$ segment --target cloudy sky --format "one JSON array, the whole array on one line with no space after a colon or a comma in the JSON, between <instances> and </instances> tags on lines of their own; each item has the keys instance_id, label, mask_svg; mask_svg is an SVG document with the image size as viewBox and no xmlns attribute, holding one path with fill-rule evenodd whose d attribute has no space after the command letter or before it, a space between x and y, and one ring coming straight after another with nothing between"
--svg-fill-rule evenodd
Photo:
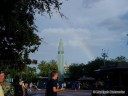
<instances>
[{"instance_id":1,"label":"cloudy sky","mask_svg":"<svg viewBox=\"0 0 128 96\"><path fill-rule=\"evenodd\" d=\"M41 60L45 60L48 61L52 59L58 60L57 59L57 52L59 40L62 39L64 44L65 60L66 64L77 63L86 63L89 61L101 56L102 49L109 50L108 53L109 58L114 58L121 55L126 56L128 59L128 49L127 42L128 38L126 35L128 32L128 0L67 0L63 0L63 4L61 10L61 12L68 18L61 18L56 12L51 19L48 15L41 16L41 15L36 14L36 18L35 22L38 27L39 33L38 31L39 36L43 38L42 44L40 45L39 50L35 53L30 55L31 59L36 59L40 62Z\"/></svg>"}]
</instances>

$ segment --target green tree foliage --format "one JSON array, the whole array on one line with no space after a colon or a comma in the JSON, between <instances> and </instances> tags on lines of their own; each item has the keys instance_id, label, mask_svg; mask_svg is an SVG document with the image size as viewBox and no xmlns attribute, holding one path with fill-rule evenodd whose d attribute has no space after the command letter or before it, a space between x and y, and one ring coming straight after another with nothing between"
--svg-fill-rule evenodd
<instances>
[{"instance_id":1,"label":"green tree foliage","mask_svg":"<svg viewBox=\"0 0 128 96\"><path fill-rule=\"evenodd\" d=\"M20 73L19 74L22 79L22 80L27 81L34 81L32 80L38 77L36 72L36 70L37 72L36 67L32 67L26 66L22 72Z\"/></svg>"},{"instance_id":2,"label":"green tree foliage","mask_svg":"<svg viewBox=\"0 0 128 96\"><path fill-rule=\"evenodd\" d=\"M120 62L128 62L128 59L124 56L119 56L115 58L115 61Z\"/></svg>"},{"instance_id":3,"label":"green tree foliage","mask_svg":"<svg viewBox=\"0 0 128 96\"><path fill-rule=\"evenodd\" d=\"M5 72L6 75L12 78L15 78L15 76L19 76L22 80L27 81L33 81L33 79L38 77L37 71L36 67L31 67L26 65L22 71L20 73L18 70L12 69L6 69Z\"/></svg>"},{"instance_id":4,"label":"green tree foliage","mask_svg":"<svg viewBox=\"0 0 128 96\"><path fill-rule=\"evenodd\" d=\"M98 69L102 64L103 66L103 59L101 58L97 58L94 60L87 63L89 64L82 64L84 63L80 64L73 64L69 66L69 77L74 79L78 79L83 76L86 75L86 76L91 74L95 71L94 70Z\"/></svg>"},{"instance_id":5,"label":"green tree foliage","mask_svg":"<svg viewBox=\"0 0 128 96\"><path fill-rule=\"evenodd\" d=\"M73 64L69 66L69 77L75 79L77 79L85 75L88 76L93 76L95 70L99 69L101 66L104 66L104 60L101 58L97 58L94 60L87 63L89 64ZM105 65L110 65L120 63L127 63L127 58L123 56L119 56L114 59L107 60L105 61Z\"/></svg>"},{"instance_id":6,"label":"green tree foliage","mask_svg":"<svg viewBox=\"0 0 128 96\"><path fill-rule=\"evenodd\" d=\"M50 66L50 72L55 71L53 70L58 70L58 67L57 62L58 61L52 60L49 62L48 63Z\"/></svg>"},{"instance_id":7,"label":"green tree foliage","mask_svg":"<svg viewBox=\"0 0 128 96\"><path fill-rule=\"evenodd\" d=\"M42 61L38 66L39 71L40 69L40 75L43 76L48 76L48 74L55 70L57 70L58 66L57 68L57 62L54 60L52 60L48 62L44 61Z\"/></svg>"},{"instance_id":8,"label":"green tree foliage","mask_svg":"<svg viewBox=\"0 0 128 96\"><path fill-rule=\"evenodd\" d=\"M46 61L42 61L41 64L38 65L38 69L40 70L40 74L44 76L48 76L47 75L49 71L49 66Z\"/></svg>"},{"instance_id":9,"label":"green tree foliage","mask_svg":"<svg viewBox=\"0 0 128 96\"><path fill-rule=\"evenodd\" d=\"M97 58L94 60L87 63L89 64L86 64L86 67L85 65L87 73L89 74L93 72L95 71L93 70L96 70L100 68L100 65L101 67L104 63L103 59L101 58ZM108 62L106 59L106 64Z\"/></svg>"},{"instance_id":10,"label":"green tree foliage","mask_svg":"<svg viewBox=\"0 0 128 96\"><path fill-rule=\"evenodd\" d=\"M85 74L85 65L83 64L79 64L73 63L75 64L71 64L69 67L69 77L73 79L77 79L81 77L81 75L82 77L84 72Z\"/></svg>"},{"instance_id":11,"label":"green tree foliage","mask_svg":"<svg viewBox=\"0 0 128 96\"><path fill-rule=\"evenodd\" d=\"M36 51L41 43L41 39L37 34L37 28L34 22L35 19L34 16L37 12L40 14L44 14L46 13L52 16L54 10L55 13L55 9L62 17L64 15L62 14L61 14L59 10L62 3L58 0L0 0L0 63L2 67L7 68L7 67L11 68L15 68L15 70L20 70L24 68L25 66L25 64L29 64L31 63L31 59L29 59L29 53L32 53ZM6 65L8 66L3 66Z\"/></svg>"}]
</instances>

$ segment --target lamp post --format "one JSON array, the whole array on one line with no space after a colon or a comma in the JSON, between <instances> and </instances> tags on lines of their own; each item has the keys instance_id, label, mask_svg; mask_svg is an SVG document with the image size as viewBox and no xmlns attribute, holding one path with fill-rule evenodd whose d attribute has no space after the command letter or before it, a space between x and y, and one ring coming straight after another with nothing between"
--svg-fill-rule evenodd
<instances>
[{"instance_id":1,"label":"lamp post","mask_svg":"<svg viewBox=\"0 0 128 96\"><path fill-rule=\"evenodd\" d=\"M108 49L106 53L106 50L102 49L102 54L101 55L103 58L104 64L105 66L105 61L108 56Z\"/></svg>"}]
</instances>

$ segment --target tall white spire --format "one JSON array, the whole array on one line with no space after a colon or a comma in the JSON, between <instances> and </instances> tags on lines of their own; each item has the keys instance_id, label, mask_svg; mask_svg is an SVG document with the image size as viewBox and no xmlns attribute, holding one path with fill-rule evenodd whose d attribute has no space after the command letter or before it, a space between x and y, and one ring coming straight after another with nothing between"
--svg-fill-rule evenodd
<instances>
[{"instance_id":1,"label":"tall white spire","mask_svg":"<svg viewBox=\"0 0 128 96\"><path fill-rule=\"evenodd\" d=\"M58 50L58 68L59 76L58 80L62 82L64 78L64 51L63 42L61 38L59 43Z\"/></svg>"}]
</instances>

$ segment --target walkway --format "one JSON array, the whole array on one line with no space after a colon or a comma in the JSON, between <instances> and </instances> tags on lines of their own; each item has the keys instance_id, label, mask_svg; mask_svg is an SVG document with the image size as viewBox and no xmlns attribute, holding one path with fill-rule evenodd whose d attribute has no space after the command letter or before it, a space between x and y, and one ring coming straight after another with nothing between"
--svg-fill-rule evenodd
<instances>
[{"instance_id":1,"label":"walkway","mask_svg":"<svg viewBox=\"0 0 128 96\"><path fill-rule=\"evenodd\" d=\"M59 93L59 95L64 96L91 96L91 92L93 91L87 90L77 90L79 91L71 90L66 90L64 91Z\"/></svg>"},{"instance_id":2,"label":"walkway","mask_svg":"<svg viewBox=\"0 0 128 96\"><path fill-rule=\"evenodd\" d=\"M65 90L63 91L58 93L59 96L91 96L91 92L93 91L89 90L76 90L78 91L72 90ZM45 90L37 90L39 91L34 91L30 93L31 95L29 96L33 96L33 94L41 94L39 93L44 94L45 92Z\"/></svg>"}]
</instances>

